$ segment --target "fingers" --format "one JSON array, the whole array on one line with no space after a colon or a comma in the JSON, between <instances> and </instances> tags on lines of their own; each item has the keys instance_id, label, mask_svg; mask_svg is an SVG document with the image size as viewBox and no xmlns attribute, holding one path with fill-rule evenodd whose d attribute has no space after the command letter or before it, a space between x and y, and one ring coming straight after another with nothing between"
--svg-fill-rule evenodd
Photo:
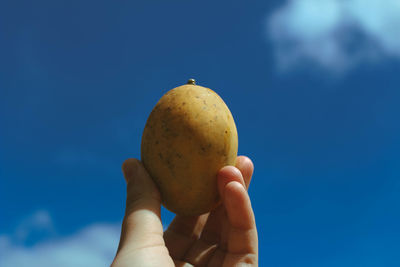
<instances>
[{"instance_id":1,"label":"fingers","mask_svg":"<svg viewBox=\"0 0 400 267\"><path fill-rule=\"evenodd\" d=\"M142 247L148 247L150 246L165 245L162 237L163 229L160 217L161 202L159 193L155 185L147 172L139 160L135 159L128 159L123 163L122 168L127 185L127 195L125 216L123 222L119 249L129 246L129 249L136 249Z\"/></svg>"},{"instance_id":2,"label":"fingers","mask_svg":"<svg viewBox=\"0 0 400 267\"><path fill-rule=\"evenodd\" d=\"M212 257L218 245L226 248L229 225L227 221L225 211L223 206L220 206L212 211L209 216L206 224L201 235L200 239L195 242L185 255L183 259L197 266L197 265L202 266ZM249 185L253 171L253 165L250 159L244 156L238 156L236 162L236 167L230 166L223 167L219 172L218 179L223 179L222 183L217 184L225 184L231 181L236 181L247 187Z\"/></svg>"},{"instance_id":3,"label":"fingers","mask_svg":"<svg viewBox=\"0 0 400 267\"><path fill-rule=\"evenodd\" d=\"M234 254L256 254L258 244L256 227L254 214L251 205L249 196L239 176L240 172L234 171L232 166L229 171L221 171L218 178L218 188L222 197L223 204L225 208L228 222L230 226L230 230L227 237L227 252Z\"/></svg>"},{"instance_id":4,"label":"fingers","mask_svg":"<svg viewBox=\"0 0 400 267\"><path fill-rule=\"evenodd\" d=\"M224 185L223 191L224 197L223 202L226 209L227 215L230 225L236 228L243 230L247 230L251 229L255 227L255 221L249 197L243 185L236 181L231 181Z\"/></svg>"},{"instance_id":5,"label":"fingers","mask_svg":"<svg viewBox=\"0 0 400 267\"><path fill-rule=\"evenodd\" d=\"M238 156L236 162L237 168L227 166L222 168L219 173L218 177L220 178L227 179L225 183L233 179L239 182L248 186L251 180L251 176L253 172L253 164L249 158L244 156ZM223 226L223 219L225 215L224 212L224 208L221 206L211 212L209 216L203 231L201 234L201 243L204 243L208 245L218 243L221 238L221 233L225 230ZM226 175L219 175L222 173L226 172ZM218 191L221 192L221 190Z\"/></svg>"},{"instance_id":6,"label":"fingers","mask_svg":"<svg viewBox=\"0 0 400 267\"><path fill-rule=\"evenodd\" d=\"M227 166L222 168L218 174L218 190L222 200L221 215L220 215L223 219L218 225L220 226L218 227L225 226L220 229L219 240L219 247L223 250L227 250L229 235L230 229L232 226L228 216L225 204L225 186L231 182L235 182L239 184L244 188L246 183L244 178L240 170L232 166ZM247 180L250 181L251 177L247 177ZM247 171L247 174L252 173Z\"/></svg>"},{"instance_id":7,"label":"fingers","mask_svg":"<svg viewBox=\"0 0 400 267\"><path fill-rule=\"evenodd\" d=\"M218 181L218 189L220 196L223 201L224 197L225 191L224 189L225 185L230 182L235 181L240 184L245 188L245 182L242 174L239 169L232 166L225 166L219 171L217 179Z\"/></svg>"},{"instance_id":8,"label":"fingers","mask_svg":"<svg viewBox=\"0 0 400 267\"><path fill-rule=\"evenodd\" d=\"M254 166L252 162L249 157L243 156L238 156L236 160L236 164L235 165L237 169L239 169L243 177L246 187L247 188L248 188L253 174L254 168Z\"/></svg>"}]
</instances>

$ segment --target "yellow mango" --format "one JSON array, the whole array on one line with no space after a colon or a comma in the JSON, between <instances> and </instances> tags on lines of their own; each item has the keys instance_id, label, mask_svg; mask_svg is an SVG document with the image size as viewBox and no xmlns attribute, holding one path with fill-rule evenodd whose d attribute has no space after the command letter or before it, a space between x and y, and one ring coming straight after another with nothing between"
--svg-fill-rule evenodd
<instances>
[{"instance_id":1,"label":"yellow mango","mask_svg":"<svg viewBox=\"0 0 400 267\"><path fill-rule=\"evenodd\" d=\"M229 109L222 99L212 90L195 84L194 80L190 79L188 83L168 91L158 102L150 114L143 132L141 147L141 158L142 162L159 189L164 207L175 213L182 215L199 215L210 211L219 204L219 196L217 188L217 173L223 166L235 164L238 147L238 139L236 126L232 115Z\"/></svg>"}]
</instances>

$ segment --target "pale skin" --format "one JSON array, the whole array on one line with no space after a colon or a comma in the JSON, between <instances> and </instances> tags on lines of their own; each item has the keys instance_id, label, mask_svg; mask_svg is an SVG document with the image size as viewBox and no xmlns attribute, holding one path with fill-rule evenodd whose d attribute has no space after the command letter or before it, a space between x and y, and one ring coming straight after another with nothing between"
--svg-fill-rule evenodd
<instances>
[{"instance_id":1,"label":"pale skin","mask_svg":"<svg viewBox=\"0 0 400 267\"><path fill-rule=\"evenodd\" d=\"M217 179L218 189L222 202L218 207L209 213L198 216L176 216L164 233L160 215L161 207L160 193L140 161L136 159L129 159L124 162L122 168L127 185L127 196L125 217L123 221L120 242L116 256L111 267L150 266L258 266L258 240L255 219L247 189L249 185L254 169L252 161L244 156L238 156L235 166L225 166L218 172Z\"/></svg>"}]
</instances>

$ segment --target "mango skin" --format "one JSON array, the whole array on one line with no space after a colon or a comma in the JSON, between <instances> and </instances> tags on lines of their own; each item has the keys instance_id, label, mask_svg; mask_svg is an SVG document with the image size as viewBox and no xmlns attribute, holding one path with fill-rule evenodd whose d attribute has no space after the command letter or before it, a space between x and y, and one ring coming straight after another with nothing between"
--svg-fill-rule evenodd
<instances>
[{"instance_id":1,"label":"mango skin","mask_svg":"<svg viewBox=\"0 0 400 267\"><path fill-rule=\"evenodd\" d=\"M167 209L177 214L186 216L203 214L209 212L219 204L219 196L217 188L217 173L223 166L235 164L238 147L238 139L236 126L232 114L222 99L213 91L202 86L187 84L170 90L162 97L151 112L143 132L141 148L141 158L142 162L159 189L163 204Z\"/></svg>"}]
</instances>

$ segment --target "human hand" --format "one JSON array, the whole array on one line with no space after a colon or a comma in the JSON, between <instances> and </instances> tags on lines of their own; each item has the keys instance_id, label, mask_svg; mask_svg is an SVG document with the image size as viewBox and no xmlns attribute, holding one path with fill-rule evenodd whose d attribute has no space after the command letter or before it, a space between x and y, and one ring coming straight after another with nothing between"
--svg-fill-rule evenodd
<instances>
[{"instance_id":1,"label":"human hand","mask_svg":"<svg viewBox=\"0 0 400 267\"><path fill-rule=\"evenodd\" d=\"M161 200L159 191L140 161L133 159L126 160L122 167L127 184L127 192L126 211L122 226L121 237L116 257L112 263L112 267L143 266L240 266L244 265L257 266L258 262L258 238L254 215L249 197L246 189L250 182L253 171L253 164L249 158L240 155L236 162L236 166L227 166L222 168L217 175L218 188L222 201L221 205L209 213L198 216L183 216L177 215L164 233L160 215L161 207Z\"/></svg>"}]
</instances>

